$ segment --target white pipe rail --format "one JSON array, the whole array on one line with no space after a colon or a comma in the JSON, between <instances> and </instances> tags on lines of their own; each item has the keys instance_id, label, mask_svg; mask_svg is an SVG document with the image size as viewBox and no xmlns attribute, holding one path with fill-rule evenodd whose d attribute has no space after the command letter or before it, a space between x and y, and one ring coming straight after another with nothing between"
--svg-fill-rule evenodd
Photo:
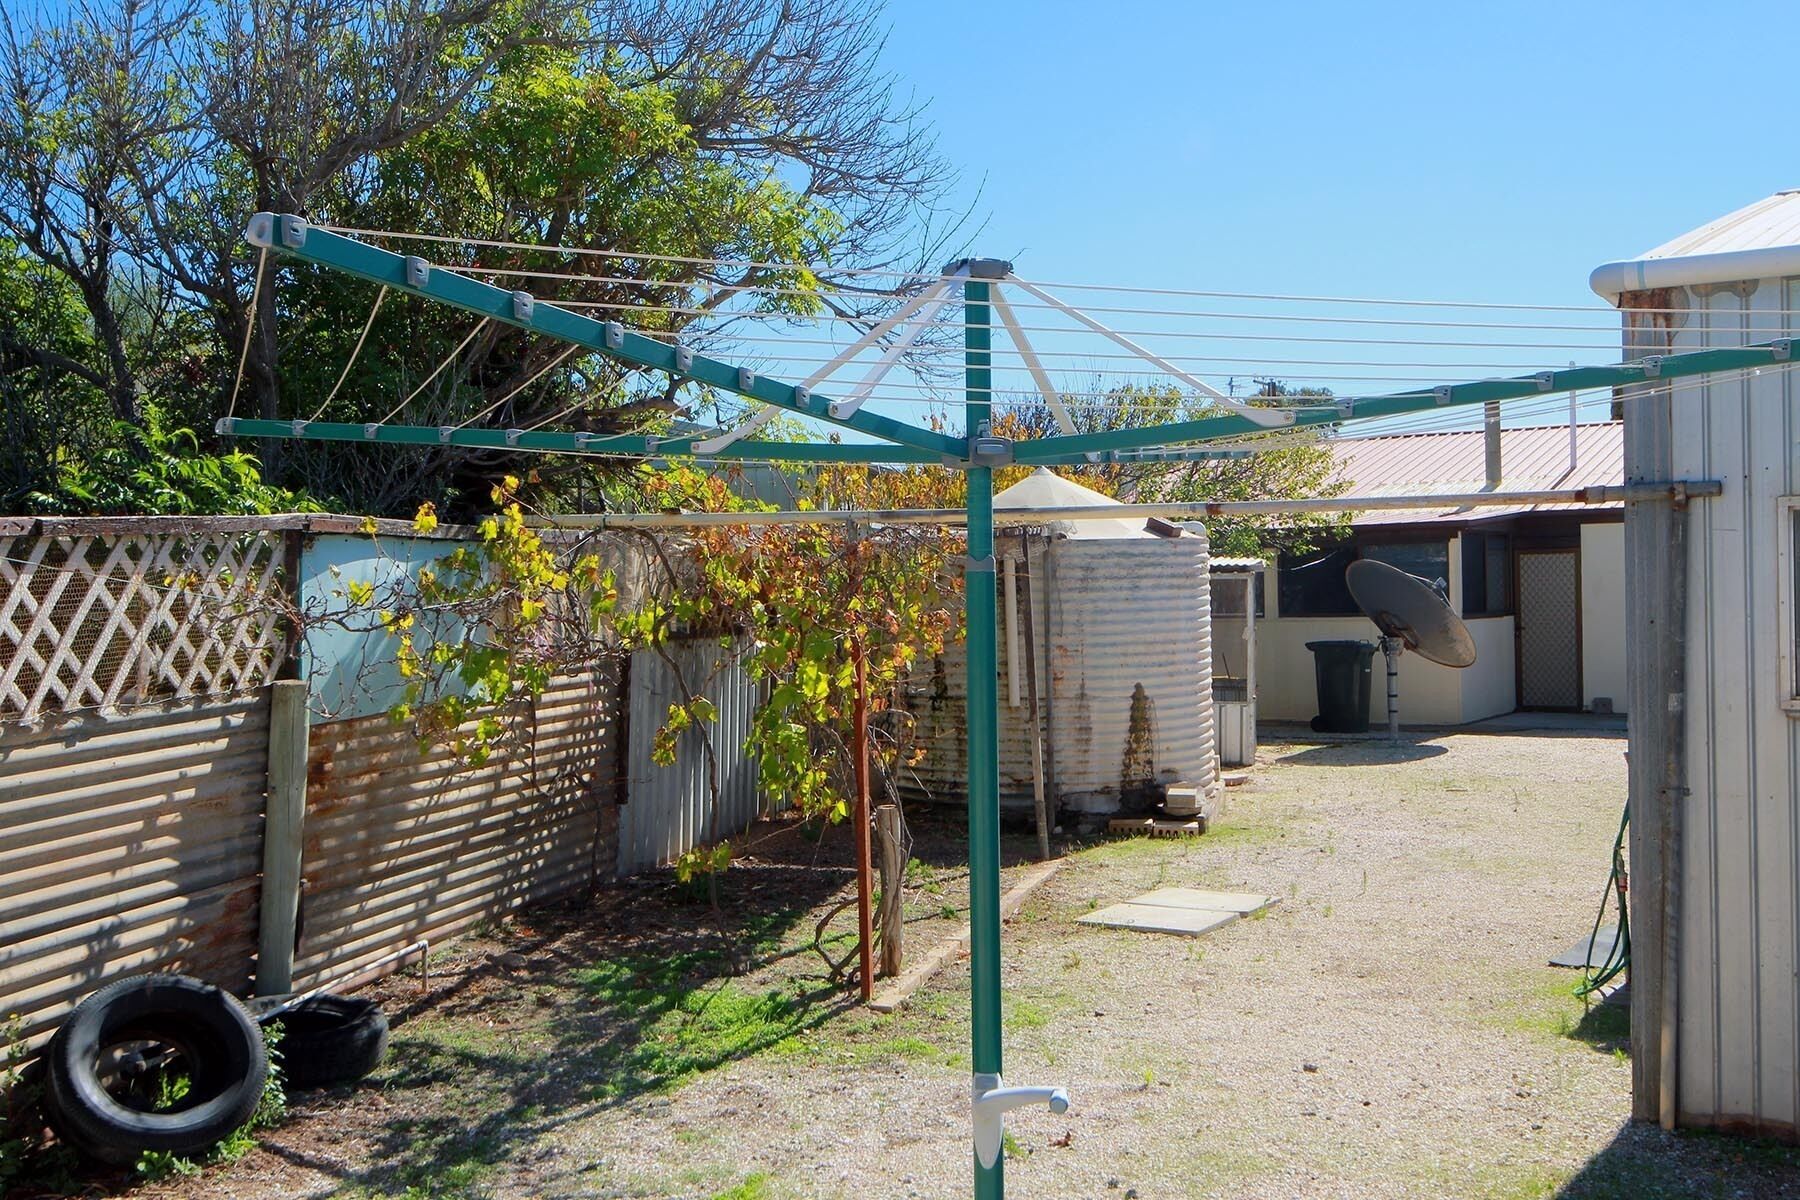
<instances>
[{"instance_id":1,"label":"white pipe rail","mask_svg":"<svg viewBox=\"0 0 1800 1200\"><path fill-rule=\"evenodd\" d=\"M1717 481L1677 481L1563 489L1452 493L1411 496L1354 496L1236 501L1121 504L1027 508L997 507L992 511L995 525L1034 526L1066 521L1111 520L1155 517L1172 520L1204 520L1211 517L1520 506L1543 504L1602 505L1615 503L1665 501L1678 503L1721 495L1722 485ZM552 514L532 521L538 527L569 529L666 529L830 524L958 526L967 521L964 509L872 510L845 510L701 513L638 513Z\"/></svg>"},{"instance_id":2,"label":"white pipe rail","mask_svg":"<svg viewBox=\"0 0 1800 1200\"><path fill-rule=\"evenodd\" d=\"M1050 379L1022 327L1015 317L1009 303L1004 299L1002 286L992 288L991 303L1045 402L1056 419L1060 432L1067 435L1078 432L1059 392Z\"/></svg>"},{"instance_id":3,"label":"white pipe rail","mask_svg":"<svg viewBox=\"0 0 1800 1200\"><path fill-rule=\"evenodd\" d=\"M926 302L918 309L905 333L890 344L860 382L845 396L832 402L829 409L834 417L845 418L858 411L900 358L907 353L929 327L939 311L949 298L957 280L964 273L959 271L926 293Z\"/></svg>"}]
</instances>

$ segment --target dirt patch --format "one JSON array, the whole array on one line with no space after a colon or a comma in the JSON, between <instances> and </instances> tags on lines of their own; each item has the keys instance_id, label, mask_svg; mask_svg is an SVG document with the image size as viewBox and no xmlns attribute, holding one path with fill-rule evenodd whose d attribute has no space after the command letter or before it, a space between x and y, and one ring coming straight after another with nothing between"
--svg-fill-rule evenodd
<instances>
[{"instance_id":1,"label":"dirt patch","mask_svg":"<svg viewBox=\"0 0 1800 1200\"><path fill-rule=\"evenodd\" d=\"M1396 750L1379 743L1267 747L1263 767L1205 839L1103 842L1081 848L1008 926L1004 969L1008 1080L1069 1085L1076 1105L1065 1117L1026 1111L1013 1120L1007 1194L1014 1197L1769 1197L1800 1195L1800 1157L1790 1150L1698 1136L1674 1137L1627 1124L1629 1075L1621 1017L1589 1013L1569 994L1574 975L1541 965L1593 920L1624 795L1623 737L1442 735ZM367 1088L311 1098L246 1161L139 1193L177 1197L623 1198L948 1197L967 1194L968 974L954 965L900 1014L879 1018L854 1007L809 951L811 917L848 886L846 838L817 847L782 829L731 875L723 934L707 906L677 903L671 881L639 881L578 906L535 912L435 962L433 993L421 997L415 977L388 980L379 991L399 1021L394 1060ZM1275 909L1194 940L1082 926L1074 919L1097 906L1170 884L1260 892L1281 898ZM917 952L958 923L966 900L958 829L922 824L908 902ZM1008 839L1016 863L1030 843Z\"/></svg>"}]
</instances>

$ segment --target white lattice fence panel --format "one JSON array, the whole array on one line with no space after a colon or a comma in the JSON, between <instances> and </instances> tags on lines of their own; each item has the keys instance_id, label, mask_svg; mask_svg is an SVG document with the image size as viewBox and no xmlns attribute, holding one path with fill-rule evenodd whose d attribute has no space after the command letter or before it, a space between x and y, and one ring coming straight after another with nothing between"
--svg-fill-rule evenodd
<instances>
[{"instance_id":1,"label":"white lattice fence panel","mask_svg":"<svg viewBox=\"0 0 1800 1200\"><path fill-rule=\"evenodd\" d=\"M130 706L157 698L234 692L266 684L274 676L282 651L279 535L268 533L151 533L0 535L0 719L29 721L46 712Z\"/></svg>"}]
</instances>

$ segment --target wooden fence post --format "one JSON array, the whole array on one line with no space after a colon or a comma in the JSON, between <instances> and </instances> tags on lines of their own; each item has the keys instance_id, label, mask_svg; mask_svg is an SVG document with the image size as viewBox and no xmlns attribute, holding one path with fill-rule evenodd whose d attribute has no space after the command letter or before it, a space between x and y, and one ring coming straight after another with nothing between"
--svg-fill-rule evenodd
<instances>
[{"instance_id":1,"label":"wooden fence post","mask_svg":"<svg viewBox=\"0 0 1800 1200\"><path fill-rule=\"evenodd\" d=\"M875 823L880 845L880 863L882 898L880 918L882 935L882 975L887 978L897 975L901 969L903 953L903 883L905 868L902 844L900 808L893 804L882 804L875 809Z\"/></svg>"},{"instance_id":2,"label":"wooden fence post","mask_svg":"<svg viewBox=\"0 0 1800 1200\"><path fill-rule=\"evenodd\" d=\"M300 883L308 749L308 686L303 680L279 680L272 685L258 953L254 992L260 996L277 995L292 991Z\"/></svg>"}]
</instances>

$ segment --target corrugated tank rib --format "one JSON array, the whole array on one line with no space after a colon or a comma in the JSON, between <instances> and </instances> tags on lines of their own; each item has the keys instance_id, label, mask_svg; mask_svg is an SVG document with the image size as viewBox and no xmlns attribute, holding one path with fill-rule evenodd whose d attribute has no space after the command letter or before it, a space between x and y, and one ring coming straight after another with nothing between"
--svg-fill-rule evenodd
<instances>
[{"instance_id":1,"label":"corrugated tank rib","mask_svg":"<svg viewBox=\"0 0 1800 1200\"><path fill-rule=\"evenodd\" d=\"M1028 588L1020 581L1019 604L1032 600L1049 791L1062 807L1081 813L1108 813L1145 802L1169 784L1184 783L1218 794L1217 741L1211 684L1211 624L1207 543L1203 533L1178 538L1059 539L1032 543ZM909 800L955 805L966 803L965 660L962 644L949 645L937 660L923 660L908 683L907 696L925 758L902 776L902 795ZM1002 598L999 664L1000 799L1004 813L1025 818L1033 809L1028 707L1009 705L1007 612Z\"/></svg>"},{"instance_id":2,"label":"corrugated tank rib","mask_svg":"<svg viewBox=\"0 0 1800 1200\"><path fill-rule=\"evenodd\" d=\"M1065 540L1051 546L1055 587L1051 606L1053 718L1051 728L1062 804L1078 812L1107 813L1146 805L1145 782L1160 787L1184 783L1211 793L1217 789L1216 742L1210 687L1211 651L1207 545L1203 534L1171 539Z\"/></svg>"}]
</instances>

